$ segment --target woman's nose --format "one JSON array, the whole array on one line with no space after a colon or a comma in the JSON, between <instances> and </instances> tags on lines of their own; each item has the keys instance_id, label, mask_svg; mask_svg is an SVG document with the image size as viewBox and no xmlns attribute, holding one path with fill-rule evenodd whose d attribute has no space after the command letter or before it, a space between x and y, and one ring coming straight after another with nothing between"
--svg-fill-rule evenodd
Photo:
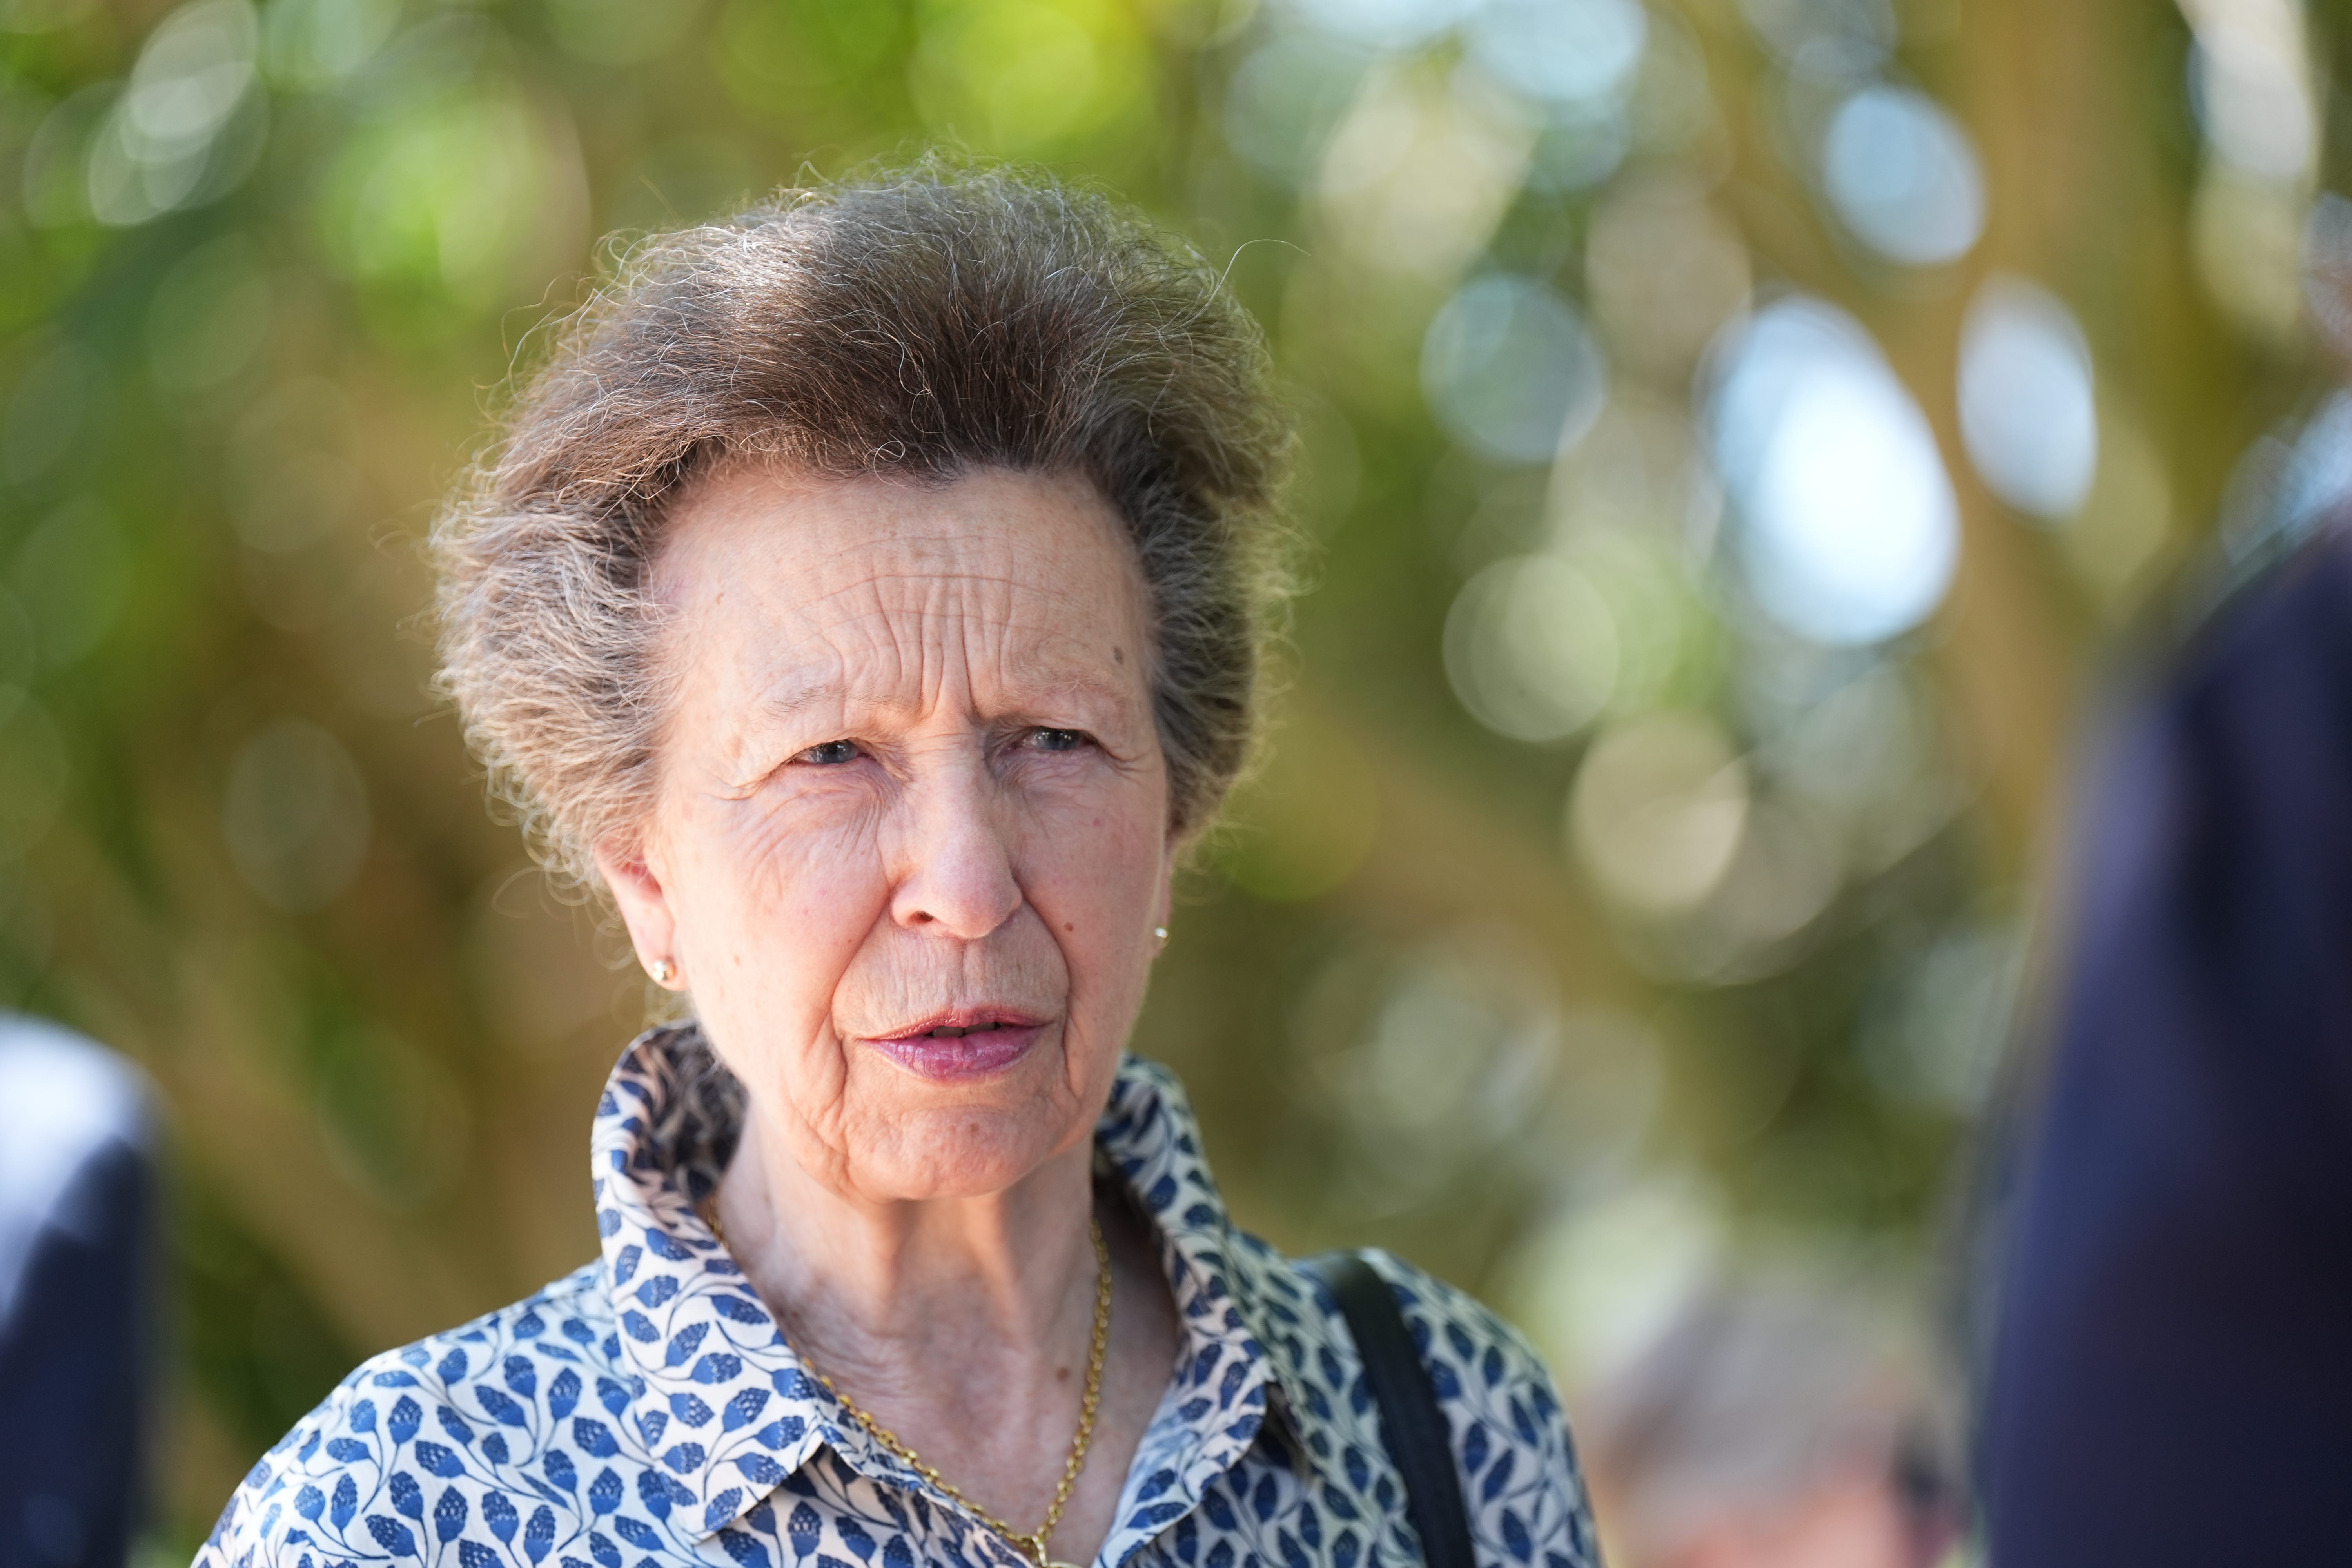
<instances>
[{"instance_id":1,"label":"woman's nose","mask_svg":"<svg viewBox=\"0 0 2352 1568\"><path fill-rule=\"evenodd\" d=\"M901 804L908 815L892 903L892 917L904 927L927 928L970 942L984 938L1013 915L1024 898L1013 872L1011 850L984 766L955 766L915 782Z\"/></svg>"}]
</instances>

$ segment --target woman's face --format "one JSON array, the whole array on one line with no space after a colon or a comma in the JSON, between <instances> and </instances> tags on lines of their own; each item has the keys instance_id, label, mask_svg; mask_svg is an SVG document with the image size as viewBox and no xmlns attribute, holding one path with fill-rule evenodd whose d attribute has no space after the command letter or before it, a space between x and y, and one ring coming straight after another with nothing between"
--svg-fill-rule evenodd
<instances>
[{"instance_id":1,"label":"woman's face","mask_svg":"<svg viewBox=\"0 0 2352 1568\"><path fill-rule=\"evenodd\" d=\"M680 501L657 571L677 691L661 746L659 804L637 843L610 845L600 859L642 956L675 962L715 1049L746 1085L761 1128L826 1186L871 1201L999 1192L1091 1134L1139 1006L1168 904L1171 853L1165 768L1151 714L1144 584L1114 512L1085 481L990 470L940 487L883 479L828 481L753 467L707 481Z\"/></svg>"}]
</instances>

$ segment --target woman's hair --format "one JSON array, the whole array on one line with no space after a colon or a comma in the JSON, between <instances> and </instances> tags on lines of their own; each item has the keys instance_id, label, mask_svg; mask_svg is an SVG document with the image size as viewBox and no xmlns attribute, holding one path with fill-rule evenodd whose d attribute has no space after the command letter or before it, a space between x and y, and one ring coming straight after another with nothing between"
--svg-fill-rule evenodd
<instances>
[{"instance_id":1,"label":"woman's hair","mask_svg":"<svg viewBox=\"0 0 2352 1568\"><path fill-rule=\"evenodd\" d=\"M1288 430L1271 395L1263 338L1202 256L1109 199L1027 172L964 166L933 156L906 169L783 193L739 216L647 240L556 334L547 363L520 386L490 447L436 523L443 680L492 780L551 869L593 886L594 846L641 823L653 800L668 696L652 579L669 504L687 483L734 461L774 461L824 477L892 476L937 484L982 467L1086 477L1122 519L1150 596L1154 715L1169 773L1172 830L1190 836L1206 826L1250 749L1261 644L1283 593L1276 492Z\"/></svg>"}]
</instances>

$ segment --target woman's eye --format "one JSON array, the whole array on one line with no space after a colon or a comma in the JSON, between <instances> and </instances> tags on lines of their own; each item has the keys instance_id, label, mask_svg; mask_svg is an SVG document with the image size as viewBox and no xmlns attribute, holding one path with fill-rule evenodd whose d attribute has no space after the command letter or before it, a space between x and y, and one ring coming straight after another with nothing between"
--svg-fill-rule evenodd
<instances>
[{"instance_id":1,"label":"woman's eye","mask_svg":"<svg viewBox=\"0 0 2352 1568\"><path fill-rule=\"evenodd\" d=\"M793 761L818 765L836 765L853 761L858 756L858 751L856 743L844 740L835 740L809 748L797 755Z\"/></svg>"},{"instance_id":2,"label":"woman's eye","mask_svg":"<svg viewBox=\"0 0 2352 1568\"><path fill-rule=\"evenodd\" d=\"M1048 752L1066 752L1077 750L1088 743L1090 739L1085 732L1077 730L1060 728L1040 728L1031 732L1030 741L1036 749Z\"/></svg>"}]
</instances>

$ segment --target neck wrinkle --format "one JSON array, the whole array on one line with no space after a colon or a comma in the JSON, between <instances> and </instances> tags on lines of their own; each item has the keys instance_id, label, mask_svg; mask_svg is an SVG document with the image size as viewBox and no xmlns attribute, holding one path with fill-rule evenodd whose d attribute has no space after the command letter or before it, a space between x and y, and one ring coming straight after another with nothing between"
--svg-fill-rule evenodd
<instances>
[{"instance_id":1,"label":"neck wrinkle","mask_svg":"<svg viewBox=\"0 0 2352 1568\"><path fill-rule=\"evenodd\" d=\"M837 1192L809 1177L778 1140L761 1138L756 1109L745 1120L740 1145L716 1197L731 1251L758 1293L778 1312L788 1339L814 1367L861 1405L922 1391L933 1399L962 1384L999 1400L1034 1387L1058 1394L1055 1369L1084 1366L1091 1332L1097 1267L1087 1224L1093 1209L1091 1140L1055 1155L1013 1188L979 1197L870 1203Z\"/></svg>"}]
</instances>

